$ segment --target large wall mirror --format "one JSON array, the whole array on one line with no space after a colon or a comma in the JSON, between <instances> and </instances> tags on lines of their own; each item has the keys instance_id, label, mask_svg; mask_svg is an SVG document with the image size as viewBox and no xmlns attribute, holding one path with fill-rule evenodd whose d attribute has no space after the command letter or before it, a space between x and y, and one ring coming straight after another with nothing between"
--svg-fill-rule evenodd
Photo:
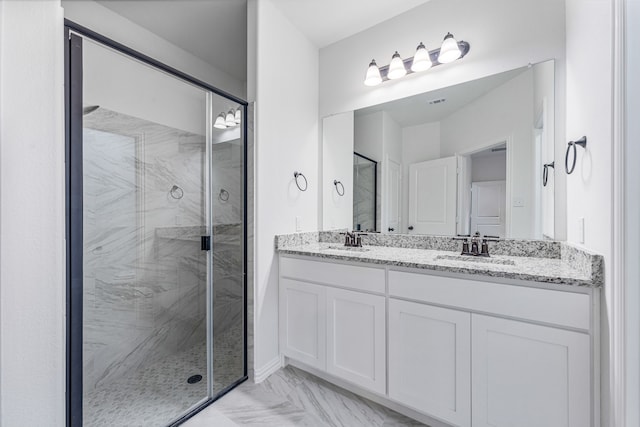
<instances>
[{"instance_id":1,"label":"large wall mirror","mask_svg":"<svg viewBox=\"0 0 640 427\"><path fill-rule=\"evenodd\" d=\"M354 134L344 137L353 139L353 150L342 147L342 157L353 157L353 185L345 189L345 203L352 206L342 223L334 220L322 228L346 228L388 233L448 235L475 233L509 238L554 239L554 158L555 132L554 61L550 60L453 86L361 109L351 113ZM336 163L335 155L338 150L328 150L327 145L344 143L334 138L323 138L325 171ZM339 115L325 118L324 127L331 120L340 119Z\"/></svg>"}]
</instances>

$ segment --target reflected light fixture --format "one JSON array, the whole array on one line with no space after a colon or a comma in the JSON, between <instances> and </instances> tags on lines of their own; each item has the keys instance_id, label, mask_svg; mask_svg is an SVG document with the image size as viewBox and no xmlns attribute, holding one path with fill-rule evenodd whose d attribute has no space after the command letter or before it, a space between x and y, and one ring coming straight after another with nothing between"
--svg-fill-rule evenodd
<instances>
[{"instance_id":1,"label":"reflected light fixture","mask_svg":"<svg viewBox=\"0 0 640 427\"><path fill-rule=\"evenodd\" d=\"M217 117L213 126L218 129L226 129L227 127L225 117L225 113L220 113Z\"/></svg>"},{"instance_id":2,"label":"reflected light fixture","mask_svg":"<svg viewBox=\"0 0 640 427\"><path fill-rule=\"evenodd\" d=\"M387 66L378 67L375 60L371 61L366 73L364 84L368 86L375 86L385 81L402 78L404 75L425 71L433 67L448 63L464 57L470 51L470 44L465 41L458 42L451 33L447 33L440 48L429 51L422 42L418 45L414 57L403 60L397 50L393 55L390 64Z\"/></svg>"},{"instance_id":3,"label":"reflected light fixture","mask_svg":"<svg viewBox=\"0 0 640 427\"><path fill-rule=\"evenodd\" d=\"M382 82L382 78L380 74L380 71L375 61L376 60L372 60L369 65L366 75L365 79L364 84L368 86L374 86L379 84Z\"/></svg>"},{"instance_id":4,"label":"reflected light fixture","mask_svg":"<svg viewBox=\"0 0 640 427\"><path fill-rule=\"evenodd\" d=\"M414 55L411 67L411 71L416 72L424 71L432 67L432 63L431 58L429 52L426 48L422 42L418 46Z\"/></svg>"},{"instance_id":5,"label":"reflected light fixture","mask_svg":"<svg viewBox=\"0 0 640 427\"><path fill-rule=\"evenodd\" d=\"M443 63L449 63L454 61L461 57L462 53L459 47L457 42L451 33L447 33L447 34L444 38L438 57L438 62Z\"/></svg>"},{"instance_id":6,"label":"reflected light fixture","mask_svg":"<svg viewBox=\"0 0 640 427\"><path fill-rule=\"evenodd\" d=\"M226 113L225 123L227 127L232 127L236 125L235 118L235 114L233 109L231 109Z\"/></svg>"},{"instance_id":7,"label":"reflected light fixture","mask_svg":"<svg viewBox=\"0 0 640 427\"><path fill-rule=\"evenodd\" d=\"M241 111L239 107L235 112L234 117L235 124L240 124L241 122Z\"/></svg>"},{"instance_id":8,"label":"reflected light fixture","mask_svg":"<svg viewBox=\"0 0 640 427\"><path fill-rule=\"evenodd\" d=\"M392 58L387 75L388 79L397 79L402 77L408 73L405 67L404 62L397 51L393 54Z\"/></svg>"}]
</instances>

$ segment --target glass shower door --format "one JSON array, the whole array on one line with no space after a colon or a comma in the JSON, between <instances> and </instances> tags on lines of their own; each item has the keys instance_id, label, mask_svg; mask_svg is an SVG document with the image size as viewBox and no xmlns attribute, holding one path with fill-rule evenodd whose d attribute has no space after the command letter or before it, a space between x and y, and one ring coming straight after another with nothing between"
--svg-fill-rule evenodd
<instances>
[{"instance_id":1,"label":"glass shower door","mask_svg":"<svg viewBox=\"0 0 640 427\"><path fill-rule=\"evenodd\" d=\"M83 44L83 258L83 424L87 426L165 426L188 410L211 396L211 320L210 299L211 252L203 250L201 237L210 235L210 136L207 121L211 93L85 38ZM231 202L237 195L232 183L225 185Z\"/></svg>"}]
</instances>

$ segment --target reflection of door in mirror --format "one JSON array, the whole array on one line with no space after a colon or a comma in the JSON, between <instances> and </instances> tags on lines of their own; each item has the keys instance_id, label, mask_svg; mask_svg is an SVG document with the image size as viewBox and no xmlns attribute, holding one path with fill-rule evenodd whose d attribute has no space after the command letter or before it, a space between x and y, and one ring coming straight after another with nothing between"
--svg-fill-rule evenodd
<instances>
[{"instance_id":1,"label":"reflection of door in mirror","mask_svg":"<svg viewBox=\"0 0 640 427\"><path fill-rule=\"evenodd\" d=\"M409 168L409 211L408 215L409 227L413 227L410 231L419 234L456 235L456 198L457 176L457 163L456 156L411 164Z\"/></svg>"},{"instance_id":2,"label":"reflection of door in mirror","mask_svg":"<svg viewBox=\"0 0 640 427\"><path fill-rule=\"evenodd\" d=\"M377 162L362 155L354 152L353 163L353 230L376 231L377 216L376 211L377 175Z\"/></svg>"},{"instance_id":3,"label":"reflection of door in mirror","mask_svg":"<svg viewBox=\"0 0 640 427\"><path fill-rule=\"evenodd\" d=\"M506 197L505 198L506 180L496 181L472 182L471 187L472 191L471 221L471 233L479 232L482 236L487 235L505 237L505 211Z\"/></svg>"},{"instance_id":4,"label":"reflection of door in mirror","mask_svg":"<svg viewBox=\"0 0 640 427\"><path fill-rule=\"evenodd\" d=\"M384 164L384 169L386 169L386 180L383 192L384 207L383 212L383 229L390 233L396 234L400 233L400 227L401 209L400 205L401 187L401 165L387 157Z\"/></svg>"}]
</instances>

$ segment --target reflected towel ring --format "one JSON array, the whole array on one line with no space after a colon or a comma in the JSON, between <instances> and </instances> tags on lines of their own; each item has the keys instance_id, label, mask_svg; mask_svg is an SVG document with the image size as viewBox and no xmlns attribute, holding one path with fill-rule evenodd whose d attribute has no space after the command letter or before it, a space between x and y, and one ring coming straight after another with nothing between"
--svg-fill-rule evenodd
<instances>
[{"instance_id":1,"label":"reflected towel ring","mask_svg":"<svg viewBox=\"0 0 640 427\"><path fill-rule=\"evenodd\" d=\"M587 139L585 135L577 141L569 141L565 157L565 169L567 174L571 174L575 169L577 154L576 145L579 145L586 149ZM573 148L573 159L572 164L570 169L569 167L569 155L571 151L571 148Z\"/></svg>"},{"instance_id":2,"label":"reflected towel ring","mask_svg":"<svg viewBox=\"0 0 640 427\"><path fill-rule=\"evenodd\" d=\"M218 199L225 202L229 200L229 193L228 191L224 189L220 189L220 191L218 195Z\"/></svg>"},{"instance_id":3,"label":"reflected towel ring","mask_svg":"<svg viewBox=\"0 0 640 427\"><path fill-rule=\"evenodd\" d=\"M296 171L295 173L294 171L294 177L296 185L299 189L301 191L306 191L308 187L308 183L306 178L304 174L301 173ZM304 180L304 188L301 188L300 183L299 185L298 177L302 177Z\"/></svg>"},{"instance_id":4,"label":"reflected towel ring","mask_svg":"<svg viewBox=\"0 0 640 427\"><path fill-rule=\"evenodd\" d=\"M555 164L554 160L553 162L546 164L543 165L543 186L547 187L546 186L548 181L548 173L549 175L548 169L549 167L555 169L554 164Z\"/></svg>"},{"instance_id":5,"label":"reflected towel ring","mask_svg":"<svg viewBox=\"0 0 640 427\"><path fill-rule=\"evenodd\" d=\"M177 200L182 199L182 198L184 194L183 190L178 186L177 185L173 185L169 192L171 197Z\"/></svg>"},{"instance_id":6,"label":"reflected towel ring","mask_svg":"<svg viewBox=\"0 0 640 427\"><path fill-rule=\"evenodd\" d=\"M344 186L340 181L336 180L333 181L334 185L339 196L344 196L345 192ZM338 186L342 187L342 191L341 192Z\"/></svg>"}]
</instances>

